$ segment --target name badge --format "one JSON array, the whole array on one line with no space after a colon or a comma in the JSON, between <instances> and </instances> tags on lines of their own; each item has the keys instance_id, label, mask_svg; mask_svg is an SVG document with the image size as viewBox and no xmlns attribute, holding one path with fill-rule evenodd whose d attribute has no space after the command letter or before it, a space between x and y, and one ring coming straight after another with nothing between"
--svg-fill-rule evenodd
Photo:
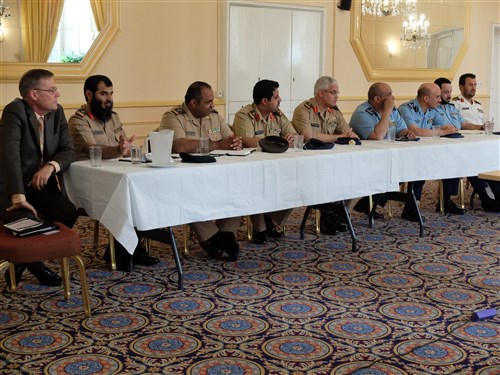
<instances>
[{"instance_id":1,"label":"name badge","mask_svg":"<svg viewBox=\"0 0 500 375\"><path fill-rule=\"evenodd\" d=\"M94 130L93 133L93 135L103 135L104 133L104 131L100 130Z\"/></svg>"},{"instance_id":2,"label":"name badge","mask_svg":"<svg viewBox=\"0 0 500 375\"><path fill-rule=\"evenodd\" d=\"M470 108L468 107L462 107L462 110L470 110Z\"/></svg>"},{"instance_id":3,"label":"name badge","mask_svg":"<svg viewBox=\"0 0 500 375\"><path fill-rule=\"evenodd\" d=\"M255 135L260 135L264 133L264 131L262 130L256 130L255 133Z\"/></svg>"},{"instance_id":4,"label":"name badge","mask_svg":"<svg viewBox=\"0 0 500 375\"><path fill-rule=\"evenodd\" d=\"M320 124L318 123L311 123L311 127L314 128L318 128L319 129L320 128Z\"/></svg>"},{"instance_id":5,"label":"name badge","mask_svg":"<svg viewBox=\"0 0 500 375\"><path fill-rule=\"evenodd\" d=\"M186 131L186 135L189 136L195 136L195 132L193 131Z\"/></svg>"},{"instance_id":6,"label":"name badge","mask_svg":"<svg viewBox=\"0 0 500 375\"><path fill-rule=\"evenodd\" d=\"M483 113L484 113L483 109L479 108L478 107L478 112Z\"/></svg>"},{"instance_id":7,"label":"name badge","mask_svg":"<svg viewBox=\"0 0 500 375\"><path fill-rule=\"evenodd\" d=\"M220 132L220 128L218 127L214 127L216 128L212 128L208 130L209 135L210 134L214 133L218 133Z\"/></svg>"}]
</instances>

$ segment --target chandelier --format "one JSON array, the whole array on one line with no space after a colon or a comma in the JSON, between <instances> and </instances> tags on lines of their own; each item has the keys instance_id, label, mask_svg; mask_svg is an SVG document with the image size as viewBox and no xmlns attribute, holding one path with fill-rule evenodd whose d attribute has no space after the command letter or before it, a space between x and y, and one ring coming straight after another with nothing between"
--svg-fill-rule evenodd
<instances>
[{"instance_id":1,"label":"chandelier","mask_svg":"<svg viewBox=\"0 0 500 375\"><path fill-rule=\"evenodd\" d=\"M408 21L403 21L403 33L400 39L403 43L403 46L408 49L418 49L424 47L429 47L430 37L428 33L429 22L425 18L425 17L422 13L418 21L414 15L410 15Z\"/></svg>"},{"instance_id":2,"label":"chandelier","mask_svg":"<svg viewBox=\"0 0 500 375\"><path fill-rule=\"evenodd\" d=\"M0 42L3 42L4 40L4 35L2 23L2 18L9 19L11 18L11 14L9 10L10 8L6 6L4 6L4 0L1 0L0 9Z\"/></svg>"},{"instance_id":3,"label":"chandelier","mask_svg":"<svg viewBox=\"0 0 500 375\"><path fill-rule=\"evenodd\" d=\"M362 0L362 13L363 15L367 14L379 17L404 15L409 14L415 11L416 4L417 0Z\"/></svg>"}]
</instances>

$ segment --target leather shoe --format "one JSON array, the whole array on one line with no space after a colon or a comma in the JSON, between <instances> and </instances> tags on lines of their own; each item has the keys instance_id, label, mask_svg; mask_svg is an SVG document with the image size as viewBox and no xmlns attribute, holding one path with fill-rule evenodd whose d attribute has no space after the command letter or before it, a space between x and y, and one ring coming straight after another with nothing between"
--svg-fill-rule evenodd
<instances>
[{"instance_id":1,"label":"leather shoe","mask_svg":"<svg viewBox=\"0 0 500 375\"><path fill-rule=\"evenodd\" d=\"M406 220L414 222L419 222L418 212L415 210L408 209L407 206L405 206L402 213L401 217ZM425 222L425 218L424 216L420 216L422 217L422 221Z\"/></svg>"},{"instance_id":2,"label":"leather shoe","mask_svg":"<svg viewBox=\"0 0 500 375\"><path fill-rule=\"evenodd\" d=\"M284 236L283 232L281 231L271 218L265 215L264 214L264 218L266 227L266 235L272 238L283 238Z\"/></svg>"},{"instance_id":3,"label":"leather shoe","mask_svg":"<svg viewBox=\"0 0 500 375\"><path fill-rule=\"evenodd\" d=\"M133 270L133 258L131 254L115 239L114 240L115 253L116 261L116 266L117 270L120 270L126 272L132 272ZM106 258L106 254L105 252L105 256Z\"/></svg>"},{"instance_id":4,"label":"leather shoe","mask_svg":"<svg viewBox=\"0 0 500 375\"><path fill-rule=\"evenodd\" d=\"M252 242L259 245L267 243L267 240L266 231L261 231L263 232L254 232L252 238Z\"/></svg>"},{"instance_id":5,"label":"leather shoe","mask_svg":"<svg viewBox=\"0 0 500 375\"><path fill-rule=\"evenodd\" d=\"M159 263L159 259L155 257L153 257L149 255L144 247L140 245L138 245L135 250L133 256L133 264L141 265L146 266L151 266L155 265Z\"/></svg>"},{"instance_id":6,"label":"leather shoe","mask_svg":"<svg viewBox=\"0 0 500 375\"><path fill-rule=\"evenodd\" d=\"M207 253L210 258L215 259L220 259L222 255L222 250L219 249L212 244L211 244L210 240L207 240L202 242L201 241L200 245Z\"/></svg>"},{"instance_id":7,"label":"leather shoe","mask_svg":"<svg viewBox=\"0 0 500 375\"><path fill-rule=\"evenodd\" d=\"M444 213L450 214L463 215L466 213L466 210L458 207L456 205L452 200L448 199L444 201ZM436 212L440 212L440 206L439 201L436 207Z\"/></svg>"},{"instance_id":8,"label":"leather shoe","mask_svg":"<svg viewBox=\"0 0 500 375\"><path fill-rule=\"evenodd\" d=\"M26 265L24 264L19 264L14 266L15 270L15 285L16 285L20 282L23 273L26 268ZM11 285L11 283L9 269L7 269L5 273L5 278L8 289Z\"/></svg>"},{"instance_id":9,"label":"leather shoe","mask_svg":"<svg viewBox=\"0 0 500 375\"><path fill-rule=\"evenodd\" d=\"M27 266L30 273L32 273L41 285L50 286L59 286L63 283L61 277L49 269L41 262L35 262L37 263L32 263Z\"/></svg>"},{"instance_id":10,"label":"leather shoe","mask_svg":"<svg viewBox=\"0 0 500 375\"><path fill-rule=\"evenodd\" d=\"M230 260L236 260L239 252L239 246L235 239L234 233L230 232L221 232L219 231L207 240L199 244L206 251L211 258L217 259L221 258L223 252L228 254Z\"/></svg>"},{"instance_id":11,"label":"leather shoe","mask_svg":"<svg viewBox=\"0 0 500 375\"><path fill-rule=\"evenodd\" d=\"M500 202L496 200L494 200L488 197L479 198L481 199L481 205L484 210L488 212L493 212L497 213L500 212Z\"/></svg>"}]
</instances>

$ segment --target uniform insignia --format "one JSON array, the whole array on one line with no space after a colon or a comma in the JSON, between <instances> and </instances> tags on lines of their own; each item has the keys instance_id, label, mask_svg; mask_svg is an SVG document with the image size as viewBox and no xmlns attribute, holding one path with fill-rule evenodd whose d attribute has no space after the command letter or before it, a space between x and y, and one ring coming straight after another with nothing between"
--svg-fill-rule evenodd
<instances>
[{"instance_id":1,"label":"uniform insignia","mask_svg":"<svg viewBox=\"0 0 500 375\"><path fill-rule=\"evenodd\" d=\"M275 113L274 111L274 116L281 117L283 114L281 110L279 108Z\"/></svg>"},{"instance_id":2,"label":"uniform insignia","mask_svg":"<svg viewBox=\"0 0 500 375\"><path fill-rule=\"evenodd\" d=\"M208 130L208 134L216 133L220 132L220 128L218 127L213 127L215 128L211 128Z\"/></svg>"},{"instance_id":3,"label":"uniform insignia","mask_svg":"<svg viewBox=\"0 0 500 375\"><path fill-rule=\"evenodd\" d=\"M304 107L309 110L311 110L311 108L314 112L313 104L309 101L307 101L304 103Z\"/></svg>"},{"instance_id":4,"label":"uniform insignia","mask_svg":"<svg viewBox=\"0 0 500 375\"><path fill-rule=\"evenodd\" d=\"M333 109L329 107L327 109L328 114L329 113L333 113ZM340 110L339 111L340 113Z\"/></svg>"},{"instance_id":5,"label":"uniform insignia","mask_svg":"<svg viewBox=\"0 0 500 375\"><path fill-rule=\"evenodd\" d=\"M186 131L186 135L189 136L195 136L195 132L193 131Z\"/></svg>"},{"instance_id":6,"label":"uniform insignia","mask_svg":"<svg viewBox=\"0 0 500 375\"><path fill-rule=\"evenodd\" d=\"M311 127L314 128L320 129L318 128L320 128L320 124L318 123L311 123Z\"/></svg>"},{"instance_id":7,"label":"uniform insignia","mask_svg":"<svg viewBox=\"0 0 500 375\"><path fill-rule=\"evenodd\" d=\"M100 135L104 134L104 131L100 130L95 130L91 132L95 135Z\"/></svg>"},{"instance_id":8,"label":"uniform insignia","mask_svg":"<svg viewBox=\"0 0 500 375\"><path fill-rule=\"evenodd\" d=\"M376 115L376 111L371 107L369 107L364 110L371 115Z\"/></svg>"},{"instance_id":9,"label":"uniform insignia","mask_svg":"<svg viewBox=\"0 0 500 375\"><path fill-rule=\"evenodd\" d=\"M461 100L458 96L451 99L453 101L460 101Z\"/></svg>"},{"instance_id":10,"label":"uniform insignia","mask_svg":"<svg viewBox=\"0 0 500 375\"><path fill-rule=\"evenodd\" d=\"M247 114L251 119L255 119L257 115L256 111L252 109L252 110L247 113Z\"/></svg>"},{"instance_id":11,"label":"uniform insignia","mask_svg":"<svg viewBox=\"0 0 500 375\"><path fill-rule=\"evenodd\" d=\"M478 108L478 112L483 113L485 112L480 108Z\"/></svg>"},{"instance_id":12,"label":"uniform insignia","mask_svg":"<svg viewBox=\"0 0 500 375\"><path fill-rule=\"evenodd\" d=\"M264 131L262 130L256 130L255 133L255 135L259 135L264 133Z\"/></svg>"},{"instance_id":13,"label":"uniform insignia","mask_svg":"<svg viewBox=\"0 0 500 375\"><path fill-rule=\"evenodd\" d=\"M184 109L181 107L175 107L177 108L173 108L171 111L174 115L178 116L186 113Z\"/></svg>"},{"instance_id":14,"label":"uniform insignia","mask_svg":"<svg viewBox=\"0 0 500 375\"><path fill-rule=\"evenodd\" d=\"M468 107L462 107L462 110L470 110L470 108Z\"/></svg>"}]
</instances>

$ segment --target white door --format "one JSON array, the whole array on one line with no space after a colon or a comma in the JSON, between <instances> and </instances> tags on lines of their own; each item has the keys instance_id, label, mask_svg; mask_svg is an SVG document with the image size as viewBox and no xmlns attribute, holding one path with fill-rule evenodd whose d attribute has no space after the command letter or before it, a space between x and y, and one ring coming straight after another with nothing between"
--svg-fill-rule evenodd
<instances>
[{"instance_id":1,"label":"white door","mask_svg":"<svg viewBox=\"0 0 500 375\"><path fill-rule=\"evenodd\" d=\"M228 63L227 98L227 113L226 118L231 125L236 112L243 106L252 102L252 90L256 82L262 79L276 80L280 85L281 109L289 118L297 103L312 96L314 82L321 75L323 59L322 51L323 47L322 37L324 12L316 10L295 9L284 7L253 4L230 3L228 15L228 46L227 59Z\"/></svg>"}]
</instances>

